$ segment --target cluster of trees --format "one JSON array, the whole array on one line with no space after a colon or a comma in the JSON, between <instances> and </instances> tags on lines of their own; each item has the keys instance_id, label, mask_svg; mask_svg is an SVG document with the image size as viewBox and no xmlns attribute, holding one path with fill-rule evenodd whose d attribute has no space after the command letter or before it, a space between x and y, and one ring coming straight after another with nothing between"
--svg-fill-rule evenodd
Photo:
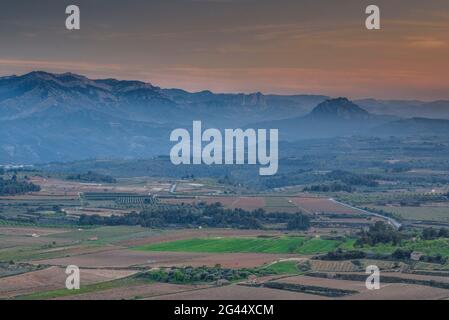
<instances>
[{"instance_id":1,"label":"cluster of trees","mask_svg":"<svg viewBox=\"0 0 449 320\"><path fill-rule=\"evenodd\" d=\"M435 254L437 255L425 255L420 258L420 261L431 263L443 264L447 264L446 263L448 259L440 254Z\"/></svg>"},{"instance_id":2,"label":"cluster of trees","mask_svg":"<svg viewBox=\"0 0 449 320\"><path fill-rule=\"evenodd\" d=\"M183 284L198 283L211 282L223 280L231 282L234 281L247 279L251 275L260 275L264 271L245 269L234 269L222 268L219 264L214 267L184 267L182 268L174 267L170 269L163 269L150 271L139 276L148 278L154 281L161 282Z\"/></svg>"},{"instance_id":3,"label":"cluster of trees","mask_svg":"<svg viewBox=\"0 0 449 320\"><path fill-rule=\"evenodd\" d=\"M36 192L40 191L40 187L39 186L29 182L22 180L23 181L18 180L16 175L15 175L10 179L5 179L1 177L0 178L0 196L8 196L13 195L24 194L30 192Z\"/></svg>"},{"instance_id":4,"label":"cluster of trees","mask_svg":"<svg viewBox=\"0 0 449 320\"><path fill-rule=\"evenodd\" d=\"M334 251L328 253L322 256L317 257L317 259L323 260L340 261L346 260L361 259L366 258L366 253L362 251L354 250L352 250L346 251L340 248L339 248Z\"/></svg>"},{"instance_id":5,"label":"cluster of trees","mask_svg":"<svg viewBox=\"0 0 449 320\"><path fill-rule=\"evenodd\" d=\"M353 173L348 171L340 170L335 170L323 175L315 175L312 170L300 169L292 166L293 172L284 173L280 173L272 177L263 178L260 182L267 188L277 188L290 185L313 184L312 186L305 189L305 191L322 192L337 192L342 191L351 192L355 191L355 186L375 187L379 185L377 181L381 177L374 175Z\"/></svg>"},{"instance_id":6,"label":"cluster of trees","mask_svg":"<svg viewBox=\"0 0 449 320\"><path fill-rule=\"evenodd\" d=\"M72 174L67 176L66 179L69 180L85 182L102 183L116 183L116 179L113 178L113 177L97 173L90 171L86 172L88 173L80 174Z\"/></svg>"},{"instance_id":7,"label":"cluster of trees","mask_svg":"<svg viewBox=\"0 0 449 320\"><path fill-rule=\"evenodd\" d=\"M410 259L410 256L412 252L412 250L399 248L392 253L392 258L399 260L406 260Z\"/></svg>"},{"instance_id":8,"label":"cluster of trees","mask_svg":"<svg viewBox=\"0 0 449 320\"><path fill-rule=\"evenodd\" d=\"M328 179L334 180L338 180L345 184L352 186L361 186L374 187L378 186L378 182L376 180L377 177L373 175L364 175L352 173L347 171L340 170L336 170L331 172L326 175Z\"/></svg>"},{"instance_id":9,"label":"cluster of trees","mask_svg":"<svg viewBox=\"0 0 449 320\"><path fill-rule=\"evenodd\" d=\"M351 193L355 191L355 188L352 187L346 184L334 183L330 184L326 184L314 185L307 187L304 188L303 191L308 192L347 192Z\"/></svg>"},{"instance_id":10,"label":"cluster of trees","mask_svg":"<svg viewBox=\"0 0 449 320\"><path fill-rule=\"evenodd\" d=\"M358 233L358 238L355 244L356 246L360 246L367 245L374 246L380 243L386 244L390 243L394 245L399 245L404 237L402 233L394 228L390 225L382 221L378 221L368 229L370 230L363 230Z\"/></svg>"},{"instance_id":11,"label":"cluster of trees","mask_svg":"<svg viewBox=\"0 0 449 320\"><path fill-rule=\"evenodd\" d=\"M262 229L269 224L284 224L288 230L307 230L310 226L310 220L308 216L298 212L297 214L285 213L266 213L263 209L259 209L252 211L248 211L241 209L226 209L219 203L209 205L205 204L200 204L196 206L158 206L146 209L139 213L131 213L125 216L119 216L103 217L96 215L89 216L85 215L80 216L79 223L82 225L138 225L151 228L184 227L200 227L223 228L250 229Z\"/></svg>"},{"instance_id":12,"label":"cluster of trees","mask_svg":"<svg viewBox=\"0 0 449 320\"><path fill-rule=\"evenodd\" d=\"M339 248L334 251L328 253L324 255L314 257L314 259L321 260L339 261L350 260L354 263L359 259L366 259L389 260L393 259L395 260L410 261L413 250L405 248L398 248L392 254L386 253L382 253L366 252L358 250L350 250L346 251ZM444 264L447 262L447 258L446 258L440 254L434 255L424 255L420 257L420 261L432 263Z\"/></svg>"},{"instance_id":13,"label":"cluster of trees","mask_svg":"<svg viewBox=\"0 0 449 320\"><path fill-rule=\"evenodd\" d=\"M391 257L398 260L409 260L413 251L414 250L408 249L397 248L392 254ZM420 257L420 261L431 263L445 264L447 260L448 259L444 257L440 254L435 254L437 255L424 255Z\"/></svg>"},{"instance_id":14,"label":"cluster of trees","mask_svg":"<svg viewBox=\"0 0 449 320\"><path fill-rule=\"evenodd\" d=\"M427 228L426 228L422 231L422 235L421 235L424 240L432 240L440 238L449 238L449 229L443 228L441 228L438 230L431 227Z\"/></svg>"},{"instance_id":15,"label":"cluster of trees","mask_svg":"<svg viewBox=\"0 0 449 320\"><path fill-rule=\"evenodd\" d=\"M267 176L259 177L259 181L257 183L262 185L263 187L268 189L277 188L294 185L299 185L301 184L315 182L317 177L312 178L306 176L311 175L311 170L300 169L295 166L292 171L287 173L281 172L273 176ZM287 160L281 160L282 167L284 168L285 162Z\"/></svg>"}]
</instances>

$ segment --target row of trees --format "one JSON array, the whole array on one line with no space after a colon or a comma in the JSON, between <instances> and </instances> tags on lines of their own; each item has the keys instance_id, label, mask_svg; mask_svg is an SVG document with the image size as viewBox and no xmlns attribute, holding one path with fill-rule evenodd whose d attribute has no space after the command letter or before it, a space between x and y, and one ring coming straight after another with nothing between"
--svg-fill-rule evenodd
<instances>
[{"instance_id":1,"label":"row of trees","mask_svg":"<svg viewBox=\"0 0 449 320\"><path fill-rule=\"evenodd\" d=\"M391 259L404 261L408 261L411 259L412 249L404 248L398 248L392 253L377 253L373 252L356 250L349 250L347 251L339 248L334 251L326 253L328 254L315 257L314 259L321 260L342 261L347 260L351 260L354 264L359 259L391 260ZM420 261L432 263L446 264L447 260L448 259L440 254L434 255L423 255L420 257Z\"/></svg>"},{"instance_id":2,"label":"row of trees","mask_svg":"<svg viewBox=\"0 0 449 320\"><path fill-rule=\"evenodd\" d=\"M348 185L353 186L361 186L374 187L378 186L378 182L375 180L379 178L374 175L363 175L341 170L336 170L327 174L326 177L333 180L338 180Z\"/></svg>"},{"instance_id":3,"label":"row of trees","mask_svg":"<svg viewBox=\"0 0 449 320\"><path fill-rule=\"evenodd\" d=\"M185 284L210 282L223 280L228 282L247 279L250 275L265 275L270 273L262 270L236 269L222 268L219 264L214 267L186 267L180 268L174 267L170 269L163 269L150 271L139 276L145 278L147 278L159 282Z\"/></svg>"},{"instance_id":4,"label":"row of trees","mask_svg":"<svg viewBox=\"0 0 449 320\"><path fill-rule=\"evenodd\" d=\"M446 263L447 260L448 259L440 254L435 254L437 255L423 255L420 257L420 261L431 263L437 263L442 264ZM397 248L392 254L391 257L398 260L409 260L413 251L414 250L408 249Z\"/></svg>"},{"instance_id":5,"label":"row of trees","mask_svg":"<svg viewBox=\"0 0 449 320\"><path fill-rule=\"evenodd\" d=\"M249 229L263 229L267 225L276 225L283 224L285 229L294 230L307 230L310 226L310 220L308 216L299 212L295 214L287 213L267 213L262 209L252 211L248 211L241 209L224 209L221 204L217 204L194 206L164 206L146 209L139 213L134 212L124 216L119 216L103 217L96 215L88 216L83 214L78 221L82 225L138 225L151 228L184 227L201 227L224 228Z\"/></svg>"},{"instance_id":6,"label":"row of trees","mask_svg":"<svg viewBox=\"0 0 449 320\"><path fill-rule=\"evenodd\" d=\"M346 192L351 193L355 191L355 188L345 184L336 183L332 183L330 184L326 184L314 185L307 187L304 188L303 191L308 192Z\"/></svg>"},{"instance_id":7,"label":"row of trees","mask_svg":"<svg viewBox=\"0 0 449 320\"><path fill-rule=\"evenodd\" d=\"M105 175L97 173L90 171L86 172L88 173L80 174L72 174L67 176L66 179L69 180L84 182L103 183L116 183L116 179L110 176Z\"/></svg>"}]
</instances>

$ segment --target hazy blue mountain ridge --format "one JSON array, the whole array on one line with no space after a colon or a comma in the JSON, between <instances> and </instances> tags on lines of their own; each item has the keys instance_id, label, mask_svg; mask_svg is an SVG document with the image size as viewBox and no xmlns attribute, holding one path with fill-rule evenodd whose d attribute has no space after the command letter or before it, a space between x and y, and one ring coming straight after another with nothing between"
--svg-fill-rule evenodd
<instances>
[{"instance_id":1,"label":"hazy blue mountain ridge","mask_svg":"<svg viewBox=\"0 0 449 320\"><path fill-rule=\"evenodd\" d=\"M201 120L204 127L233 128L243 127L264 128L279 128L282 140L293 141L305 139L360 135L417 135L448 134L449 121L418 118L408 119L399 111L419 108L424 104L416 101L386 102L370 99L352 102L346 98L331 99L325 96L309 95L266 95L259 92L251 94L223 94L206 91L192 93L179 89L163 89L145 82L110 79L93 80L83 76L70 73L58 74L43 72L34 72L20 76L0 77L0 163L31 163L51 161L67 161L91 158L145 158L167 153L171 145L169 138L170 131L175 128L190 128L193 120ZM425 104L432 110L438 109L437 114L443 114L449 110L444 101ZM391 111L396 103L398 110ZM430 112L422 109L421 113Z\"/></svg>"}]
</instances>

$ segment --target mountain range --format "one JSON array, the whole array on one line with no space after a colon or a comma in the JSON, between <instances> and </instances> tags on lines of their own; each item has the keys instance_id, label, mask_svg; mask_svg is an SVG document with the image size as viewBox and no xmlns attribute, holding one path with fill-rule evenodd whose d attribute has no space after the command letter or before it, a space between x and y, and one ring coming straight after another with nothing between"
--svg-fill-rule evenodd
<instances>
[{"instance_id":1,"label":"mountain range","mask_svg":"<svg viewBox=\"0 0 449 320\"><path fill-rule=\"evenodd\" d=\"M192 93L179 89L163 89L145 82L110 79L93 80L83 76L70 73L58 74L43 72L33 72L20 76L0 77L0 163L31 163L55 161L66 161L93 158L142 158L166 154L170 148L169 132L177 127L190 128L193 120L201 120L205 127L227 128L250 127L279 128L282 140L358 135L390 135L449 134L449 100L436 102L360 100L352 102L345 98L331 99L327 96L313 95L265 95L261 93L245 94L218 94L207 91Z\"/></svg>"}]
</instances>

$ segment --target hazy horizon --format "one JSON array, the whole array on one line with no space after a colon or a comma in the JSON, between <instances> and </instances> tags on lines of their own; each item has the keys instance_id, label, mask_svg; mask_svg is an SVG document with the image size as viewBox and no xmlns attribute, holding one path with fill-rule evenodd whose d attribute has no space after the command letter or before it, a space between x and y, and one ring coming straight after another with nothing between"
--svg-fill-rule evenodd
<instances>
[{"instance_id":1,"label":"hazy horizon","mask_svg":"<svg viewBox=\"0 0 449 320\"><path fill-rule=\"evenodd\" d=\"M185 91L189 93L198 93L208 91L214 94L241 94L248 95L260 93L264 95L283 96L302 96L300 95L309 96L323 96L331 98L329 99L343 98L347 98L350 100L368 100L372 99L382 101L415 101L426 102L449 101L449 99L408 99L406 98L390 99L377 98L369 96L363 97L358 97L354 98L350 96L344 96L340 95L332 96L328 94L322 93L296 92L298 93L286 93L286 94L274 92L266 92L258 90L254 91L218 91L206 89L200 90L189 90L184 88L176 87L164 87L154 82L140 79L124 79L117 77L95 77L91 78L85 74L69 71L63 72L59 71L53 72L46 70L32 70L24 73L4 75L0 73L0 78L6 77L17 76L17 77L24 76L30 73L35 72L41 72L59 75L61 75L65 73L74 74L79 76L83 76L91 80L105 80L109 79L129 81L138 81L149 84L155 87L168 90L172 89L176 89Z\"/></svg>"}]
</instances>

